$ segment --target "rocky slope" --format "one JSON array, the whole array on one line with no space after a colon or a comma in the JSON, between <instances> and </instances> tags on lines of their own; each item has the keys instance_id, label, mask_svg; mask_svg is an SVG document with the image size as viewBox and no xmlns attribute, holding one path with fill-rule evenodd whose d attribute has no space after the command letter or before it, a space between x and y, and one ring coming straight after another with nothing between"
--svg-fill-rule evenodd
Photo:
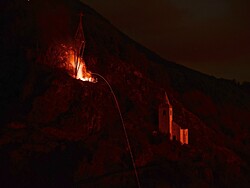
<instances>
[{"instance_id":1,"label":"rocky slope","mask_svg":"<svg viewBox=\"0 0 250 188\"><path fill-rule=\"evenodd\" d=\"M172 62L167 61L128 38L92 9L77 1L64 0L4 1L0 3L2 28L1 33L1 107L0 159L1 187L137 187L120 118L114 101L107 85L101 79L96 83L81 82L70 77L65 70L55 68L56 59L53 54L48 57L48 49L56 43L68 43L74 35L78 22L78 14L81 10L84 14L84 28L87 44L84 58L89 70L103 75L111 84L119 102L136 162L142 187L249 187L249 126L250 104L249 94L238 84L233 81L215 78L192 70ZM152 134L157 128L158 107L164 98L164 91L167 91L174 110L174 121L189 128L189 146L182 146L177 142L171 142L160 134L156 136Z\"/></svg>"}]
</instances>

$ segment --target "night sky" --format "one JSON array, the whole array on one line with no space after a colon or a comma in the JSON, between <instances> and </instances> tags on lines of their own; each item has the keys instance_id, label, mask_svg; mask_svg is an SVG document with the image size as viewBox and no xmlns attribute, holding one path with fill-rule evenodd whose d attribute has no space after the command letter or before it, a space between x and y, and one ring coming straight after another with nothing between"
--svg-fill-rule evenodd
<instances>
[{"instance_id":1,"label":"night sky","mask_svg":"<svg viewBox=\"0 0 250 188\"><path fill-rule=\"evenodd\" d=\"M93 8L105 17L123 32L138 42L157 53L166 59L174 61L178 63L202 72L220 77L242 81L246 80L250 81L250 0L104 0L81 0Z\"/></svg>"}]
</instances>

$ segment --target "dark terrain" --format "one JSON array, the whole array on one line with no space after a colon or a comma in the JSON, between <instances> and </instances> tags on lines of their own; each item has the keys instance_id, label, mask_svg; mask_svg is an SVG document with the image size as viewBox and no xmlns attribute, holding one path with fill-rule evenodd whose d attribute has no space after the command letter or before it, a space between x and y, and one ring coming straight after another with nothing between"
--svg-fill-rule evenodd
<instances>
[{"instance_id":1,"label":"dark terrain","mask_svg":"<svg viewBox=\"0 0 250 188\"><path fill-rule=\"evenodd\" d=\"M128 38L92 9L76 0L35 0L30 2L23 0L0 0L0 21L1 25L0 36L0 108L0 187L136 187L135 178L120 118L108 86L101 79L96 83L83 82L70 77L65 70L58 68L57 54L51 49L56 44L67 43L72 40L78 24L80 11L84 13L83 24L87 44L84 57L88 70L101 74L110 82L118 99L134 155L142 187L250 187L250 134L249 130L250 110L250 83L240 84L233 80L215 78L163 59L154 53ZM158 129L158 105L164 101L164 91L166 90L173 106L174 121L189 128L189 145L182 146L178 142L170 141L162 135L153 136L152 132Z\"/></svg>"}]
</instances>

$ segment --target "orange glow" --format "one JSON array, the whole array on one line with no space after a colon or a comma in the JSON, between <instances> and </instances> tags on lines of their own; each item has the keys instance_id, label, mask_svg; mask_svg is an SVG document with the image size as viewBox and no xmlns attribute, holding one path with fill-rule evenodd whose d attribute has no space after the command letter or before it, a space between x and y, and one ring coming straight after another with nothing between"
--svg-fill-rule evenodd
<instances>
[{"instance_id":1,"label":"orange glow","mask_svg":"<svg viewBox=\"0 0 250 188\"><path fill-rule=\"evenodd\" d=\"M65 57L60 57L60 59L64 59L66 61L64 64L64 68L68 71L69 75L73 77L82 81L86 81L94 83L98 82L97 81L97 79L92 77L91 72L87 70L86 65L83 59L79 57L80 58L77 58L72 47L67 47L67 46L62 44L61 47L62 47L64 51L63 56ZM76 66L78 66L78 67L76 70ZM77 70L77 73L75 73L76 71Z\"/></svg>"}]
</instances>

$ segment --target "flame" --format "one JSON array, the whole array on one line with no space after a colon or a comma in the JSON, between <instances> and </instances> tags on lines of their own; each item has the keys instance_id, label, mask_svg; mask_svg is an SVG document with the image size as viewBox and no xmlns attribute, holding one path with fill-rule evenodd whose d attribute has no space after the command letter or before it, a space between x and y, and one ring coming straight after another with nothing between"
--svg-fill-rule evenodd
<instances>
[{"instance_id":1,"label":"flame","mask_svg":"<svg viewBox=\"0 0 250 188\"><path fill-rule=\"evenodd\" d=\"M64 57L65 58L59 57L61 59L66 59L65 66L66 69L70 75L71 76L75 78L85 82L85 81L95 83L97 82L97 79L92 77L91 72L87 70L85 62L81 57L77 58L77 64L76 61L75 54L73 49L72 47L68 47L62 44L61 47L65 50ZM76 67L77 66L78 66L77 73L75 73Z\"/></svg>"},{"instance_id":2,"label":"flame","mask_svg":"<svg viewBox=\"0 0 250 188\"><path fill-rule=\"evenodd\" d=\"M76 63L75 64L74 58L74 54L73 52L73 57L71 54L70 63L73 68L74 71L76 67L74 66L78 65L79 67L77 72L76 79L83 80L81 81L86 81L96 83L97 81L96 79L91 76L91 72L89 71L87 71L86 65L83 59L82 58L78 58L78 62ZM72 52L71 53L72 55Z\"/></svg>"}]
</instances>

